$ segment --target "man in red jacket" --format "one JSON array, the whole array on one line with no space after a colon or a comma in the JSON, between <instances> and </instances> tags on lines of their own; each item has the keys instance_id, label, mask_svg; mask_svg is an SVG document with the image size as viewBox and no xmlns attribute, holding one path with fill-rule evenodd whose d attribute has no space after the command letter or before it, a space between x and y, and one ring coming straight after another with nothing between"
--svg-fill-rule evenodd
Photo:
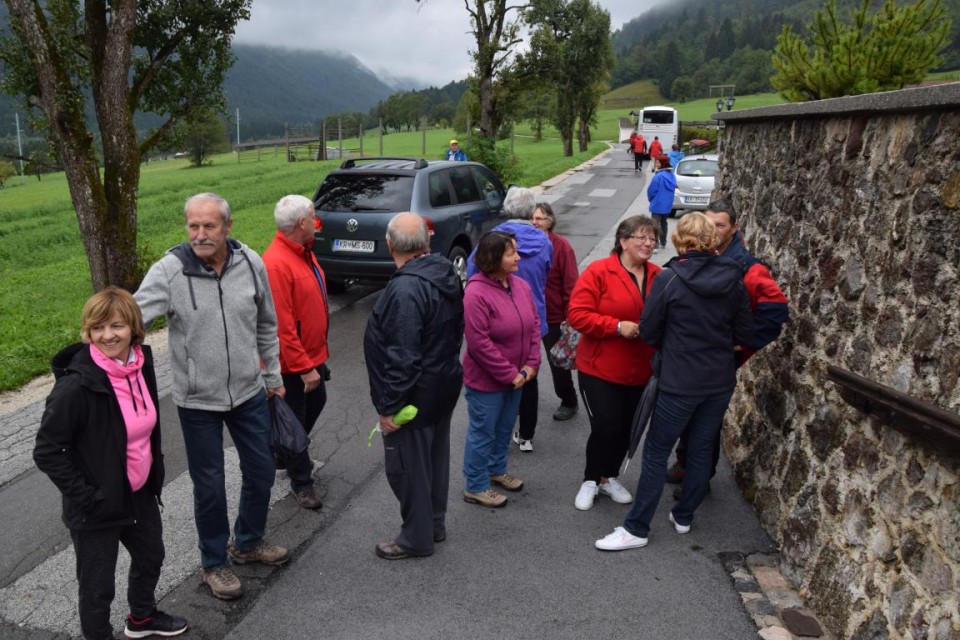
<instances>
[{"instance_id":1,"label":"man in red jacket","mask_svg":"<svg viewBox=\"0 0 960 640\"><path fill-rule=\"evenodd\" d=\"M641 172L643 168L643 162L647 149L647 144L644 137L639 133L634 137L632 139L632 150L634 155L635 165L635 171Z\"/></svg>"},{"instance_id":2,"label":"man in red jacket","mask_svg":"<svg viewBox=\"0 0 960 640\"><path fill-rule=\"evenodd\" d=\"M768 268L747 250L737 224L737 214L732 204L722 199L709 203L705 213L716 225L720 241L717 251L723 256L732 259L740 265L745 288L750 300L753 317L753 336L749 342L735 346L737 368L743 365L753 354L778 338L784 324L789 320L788 300L772 277ZM686 457L686 431L679 440L676 452L677 461L667 472L667 482L680 484L683 480ZM714 447L713 472L710 477L715 474L720 448L720 436L718 432ZM676 491L674 497L678 499Z\"/></svg>"},{"instance_id":3,"label":"man in red jacket","mask_svg":"<svg viewBox=\"0 0 960 640\"><path fill-rule=\"evenodd\" d=\"M286 390L285 399L302 423L307 433L312 430L326 402L325 380L329 379L327 343L329 312L324 275L312 251L316 216L313 203L301 195L287 195L277 203L274 213L277 229L274 239L263 255L276 310L280 353L281 372ZM312 476L313 464L308 450L293 459L284 461L293 492L299 505L308 509L320 508L322 503L315 490Z\"/></svg>"}]
</instances>

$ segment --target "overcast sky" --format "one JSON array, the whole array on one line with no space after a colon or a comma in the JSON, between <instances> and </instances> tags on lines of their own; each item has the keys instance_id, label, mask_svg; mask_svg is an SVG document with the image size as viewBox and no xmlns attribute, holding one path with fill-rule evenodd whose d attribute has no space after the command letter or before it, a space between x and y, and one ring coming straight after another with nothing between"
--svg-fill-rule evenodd
<instances>
[{"instance_id":1,"label":"overcast sky","mask_svg":"<svg viewBox=\"0 0 960 640\"><path fill-rule=\"evenodd\" d=\"M464 0L426 0L419 3L413 0L252 0L251 20L238 26L236 42L304 49L340 50L352 54L373 71L385 71L395 77L405 77L440 86L467 76L472 66L469 51L475 48ZM599 0L599 4L610 12L612 29L617 29L626 22L665 0Z\"/></svg>"}]
</instances>

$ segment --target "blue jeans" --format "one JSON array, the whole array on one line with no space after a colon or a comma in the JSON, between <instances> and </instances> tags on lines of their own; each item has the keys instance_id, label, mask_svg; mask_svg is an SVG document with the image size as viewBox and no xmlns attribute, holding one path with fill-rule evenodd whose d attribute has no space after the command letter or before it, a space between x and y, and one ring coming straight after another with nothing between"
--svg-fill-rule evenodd
<instances>
[{"instance_id":1,"label":"blue jeans","mask_svg":"<svg viewBox=\"0 0 960 640\"><path fill-rule=\"evenodd\" d=\"M265 392L261 390L256 396L231 410L224 412L177 408L183 434L189 471L194 487L195 518L203 569L209 569L228 564L227 550L230 534L227 510L223 445L223 424L227 426L239 456L242 480L238 515L234 525L234 542L240 550L249 550L256 546L264 536L271 491L275 476L275 466L270 447L271 426Z\"/></svg>"},{"instance_id":2,"label":"blue jeans","mask_svg":"<svg viewBox=\"0 0 960 640\"><path fill-rule=\"evenodd\" d=\"M676 395L659 391L650 430L647 434L643 451L641 475L638 482L635 501L624 523L625 529L635 536L647 537L651 522L662 495L668 458L681 433L689 426L688 458L682 488L682 500L673 507L672 511L675 521L681 525L691 525L694 512L706 494L711 472L713 442L722 425L722 421L733 390L716 394L692 396Z\"/></svg>"},{"instance_id":3,"label":"blue jeans","mask_svg":"<svg viewBox=\"0 0 960 640\"><path fill-rule=\"evenodd\" d=\"M490 476L506 474L509 443L512 431L518 415L521 393L521 389L512 389L495 392L483 392L466 387L465 396L467 401L469 421L464 453L464 473L467 491L474 493L484 491L490 487Z\"/></svg>"}]
</instances>

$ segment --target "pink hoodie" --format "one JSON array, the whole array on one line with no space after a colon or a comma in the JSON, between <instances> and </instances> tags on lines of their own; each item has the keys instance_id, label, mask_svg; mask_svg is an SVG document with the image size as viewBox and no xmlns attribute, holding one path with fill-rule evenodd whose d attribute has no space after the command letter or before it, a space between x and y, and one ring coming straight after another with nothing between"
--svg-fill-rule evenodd
<instances>
[{"instance_id":1,"label":"pink hoodie","mask_svg":"<svg viewBox=\"0 0 960 640\"><path fill-rule=\"evenodd\" d=\"M134 344L131 348L135 357L134 361L124 365L105 355L94 345L90 344L90 355L94 362L105 371L112 386L123 416L127 431L126 446L127 475L132 491L137 491L145 485L153 462L150 444L150 437L157 422L157 412L141 372L144 362L144 358L140 346Z\"/></svg>"}]
</instances>

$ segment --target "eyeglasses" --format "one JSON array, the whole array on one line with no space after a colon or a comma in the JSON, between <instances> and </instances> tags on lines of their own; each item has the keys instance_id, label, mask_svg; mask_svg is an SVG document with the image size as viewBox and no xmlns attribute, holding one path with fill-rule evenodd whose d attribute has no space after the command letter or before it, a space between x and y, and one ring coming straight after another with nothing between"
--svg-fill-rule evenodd
<instances>
[{"instance_id":1,"label":"eyeglasses","mask_svg":"<svg viewBox=\"0 0 960 640\"><path fill-rule=\"evenodd\" d=\"M629 238L638 240L642 242L651 243L657 243L657 238L650 236L644 236L630 235Z\"/></svg>"}]
</instances>

